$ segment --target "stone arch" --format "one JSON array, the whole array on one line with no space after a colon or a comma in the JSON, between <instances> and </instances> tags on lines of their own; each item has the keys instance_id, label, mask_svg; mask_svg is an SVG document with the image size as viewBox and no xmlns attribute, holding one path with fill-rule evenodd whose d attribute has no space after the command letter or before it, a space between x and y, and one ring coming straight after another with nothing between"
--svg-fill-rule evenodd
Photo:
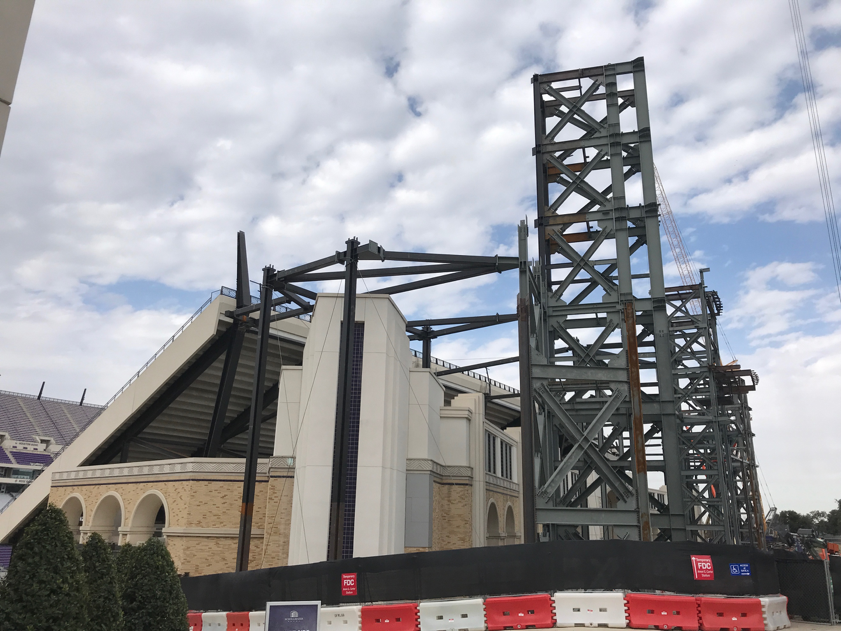
<instances>
[{"instance_id":1,"label":"stone arch","mask_svg":"<svg viewBox=\"0 0 841 631\"><path fill-rule=\"evenodd\" d=\"M68 496L63 503L61 507L65 514L70 528L73 534L75 542L79 543L81 536L81 528L86 514L84 500L79 494L74 493Z\"/></svg>"},{"instance_id":2,"label":"stone arch","mask_svg":"<svg viewBox=\"0 0 841 631\"><path fill-rule=\"evenodd\" d=\"M165 496L157 490L150 490L139 499L132 512L131 521L127 536L127 542L134 544L141 543L152 537L162 537L164 528L169 527L169 511Z\"/></svg>"},{"instance_id":3,"label":"stone arch","mask_svg":"<svg viewBox=\"0 0 841 631\"><path fill-rule=\"evenodd\" d=\"M499 516L495 502L491 501L488 506L486 535L486 545L491 546L499 545L500 541Z\"/></svg>"},{"instance_id":4,"label":"stone arch","mask_svg":"<svg viewBox=\"0 0 841 631\"><path fill-rule=\"evenodd\" d=\"M506 544L512 544L517 543L516 523L514 510L512 505L509 503L506 508L505 523L505 538Z\"/></svg>"},{"instance_id":5,"label":"stone arch","mask_svg":"<svg viewBox=\"0 0 841 631\"><path fill-rule=\"evenodd\" d=\"M125 513L122 498L116 492L109 492L101 498L94 509L91 521L88 529L91 533L96 532L100 534L106 542L118 544L120 541L119 529L122 527Z\"/></svg>"}]
</instances>

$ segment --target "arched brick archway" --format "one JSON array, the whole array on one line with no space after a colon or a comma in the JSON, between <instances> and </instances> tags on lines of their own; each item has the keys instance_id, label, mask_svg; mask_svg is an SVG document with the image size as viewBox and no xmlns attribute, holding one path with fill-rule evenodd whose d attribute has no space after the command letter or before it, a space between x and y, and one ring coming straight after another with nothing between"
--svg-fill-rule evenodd
<instances>
[{"instance_id":1,"label":"arched brick archway","mask_svg":"<svg viewBox=\"0 0 841 631\"><path fill-rule=\"evenodd\" d=\"M96 532L100 534L107 543L119 543L119 529L122 527L125 513L122 499L117 493L111 492L102 497L97 504L94 510L90 524L87 530L91 533Z\"/></svg>"},{"instance_id":2,"label":"arched brick archway","mask_svg":"<svg viewBox=\"0 0 841 631\"><path fill-rule=\"evenodd\" d=\"M490 502L488 509L487 516L486 541L486 545L491 546L496 546L500 544L500 538L499 515L495 502Z\"/></svg>"},{"instance_id":3,"label":"arched brick archway","mask_svg":"<svg viewBox=\"0 0 841 631\"><path fill-rule=\"evenodd\" d=\"M66 498L61 507L65 514L70 528L77 543L81 541L81 528L85 514L85 507L83 498L79 495L74 493Z\"/></svg>"},{"instance_id":4,"label":"arched brick archway","mask_svg":"<svg viewBox=\"0 0 841 631\"><path fill-rule=\"evenodd\" d=\"M505 543L509 545L512 544L517 543L516 522L513 506L509 503L506 509L505 524Z\"/></svg>"},{"instance_id":5,"label":"arched brick archway","mask_svg":"<svg viewBox=\"0 0 841 631\"><path fill-rule=\"evenodd\" d=\"M162 530L168 526L169 512L166 500L163 494L155 490L146 493L137 503L132 513L131 521L126 539L128 543L136 544L141 543L152 537L163 537Z\"/></svg>"}]
</instances>

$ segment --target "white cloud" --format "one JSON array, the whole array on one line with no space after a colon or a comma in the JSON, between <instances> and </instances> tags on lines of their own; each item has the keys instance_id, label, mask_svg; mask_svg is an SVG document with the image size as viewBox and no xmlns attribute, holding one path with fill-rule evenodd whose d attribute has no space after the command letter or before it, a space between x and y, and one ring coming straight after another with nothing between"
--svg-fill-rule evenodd
<instances>
[{"instance_id":1,"label":"white cloud","mask_svg":"<svg viewBox=\"0 0 841 631\"><path fill-rule=\"evenodd\" d=\"M746 329L748 339L756 341L786 333L797 323L797 318L812 318L812 300L820 295L821 291L817 289L779 289L779 284L788 287L798 287L812 283L817 279L814 263L773 262L764 266L753 269L745 273L745 280L734 307L726 312L725 323L740 328Z\"/></svg>"},{"instance_id":2,"label":"white cloud","mask_svg":"<svg viewBox=\"0 0 841 631\"><path fill-rule=\"evenodd\" d=\"M374 0L354 3L173 3L160 0L121 0L93 5L79 0L38 0L0 163L0 287L6 307L0 317L0 388L32 392L45 377L55 396L73 397L89 386L88 400L103 401L184 321L183 309L138 309L103 298L118 280L154 281L173 288L207 291L233 280L236 229L246 230L253 278L266 262L281 268L332 253L351 235L380 242L385 248L511 255L516 243L516 223L526 214L533 220L533 131L530 77L532 73L602 64L645 56L655 157L676 214L700 221L771 220L763 229L781 233L806 221L822 239L822 215L787 6L761 0L656 2L640 13L636 2L559 3L546 0L519 3ZM771 361L762 344L805 344L819 353L821 333L802 330L811 321L825 327L841 318L818 274L814 245L793 243L790 255L803 263L771 263L764 243L703 242L698 231L691 238L697 261L727 247L734 257L732 267L751 270L727 322L757 346L756 361ZM494 277L397 298L403 310L419 317L500 310L512 303L515 284ZM831 174L839 173L841 119L840 41L812 53ZM477 337L437 342L435 352L460 358L512 355L517 338L502 334L499 340ZM841 27L840 3L803 4L804 22L831 30ZM814 398L805 380L786 393L794 403ZM516 383L516 366L494 369L491 375ZM785 435L762 438L785 445ZM536 255L536 235L532 229L530 251Z\"/></svg>"},{"instance_id":3,"label":"white cloud","mask_svg":"<svg viewBox=\"0 0 841 631\"><path fill-rule=\"evenodd\" d=\"M751 354L740 358L742 365L756 370L761 378L756 392L750 395L757 458L770 489L772 498L780 509L791 509L803 512L835 509L834 499L841 498L841 471L837 465L841 456L841 442L838 429L838 406L835 398L841 384L841 329L836 329L827 335L813 335L798 333L781 345L760 344ZM765 495L766 509L770 499Z\"/></svg>"}]
</instances>

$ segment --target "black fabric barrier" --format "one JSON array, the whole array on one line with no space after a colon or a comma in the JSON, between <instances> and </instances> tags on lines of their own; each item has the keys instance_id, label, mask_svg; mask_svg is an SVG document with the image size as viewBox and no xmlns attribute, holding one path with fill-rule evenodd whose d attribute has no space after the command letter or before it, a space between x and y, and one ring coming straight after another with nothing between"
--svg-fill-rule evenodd
<instances>
[{"instance_id":1,"label":"black fabric barrier","mask_svg":"<svg viewBox=\"0 0 841 631\"><path fill-rule=\"evenodd\" d=\"M190 609L201 611L243 611L264 609L266 601L318 600L329 605L398 601L414 602L431 599L537 593L576 589L646 591L659 590L690 594L763 595L780 593L773 556L750 547L689 543L647 543L631 541L611 540L607 541L569 541L361 558L296 566L259 569L253 571L181 578ZM709 555L713 563L714 580L694 580L691 555ZM358 596L341 596L341 576L345 573L357 573ZM730 564L750 564L750 576L731 576Z\"/></svg>"},{"instance_id":2,"label":"black fabric barrier","mask_svg":"<svg viewBox=\"0 0 841 631\"><path fill-rule=\"evenodd\" d=\"M833 599L836 618L841 617L841 557L837 556L830 556L830 572L833 585Z\"/></svg>"},{"instance_id":3,"label":"black fabric barrier","mask_svg":"<svg viewBox=\"0 0 841 631\"><path fill-rule=\"evenodd\" d=\"M780 593L788 597L788 615L799 617L806 621L825 622L830 622L829 595L827 586L825 565L824 561L809 559L805 555L791 552L776 552L775 556L780 588Z\"/></svg>"}]
</instances>

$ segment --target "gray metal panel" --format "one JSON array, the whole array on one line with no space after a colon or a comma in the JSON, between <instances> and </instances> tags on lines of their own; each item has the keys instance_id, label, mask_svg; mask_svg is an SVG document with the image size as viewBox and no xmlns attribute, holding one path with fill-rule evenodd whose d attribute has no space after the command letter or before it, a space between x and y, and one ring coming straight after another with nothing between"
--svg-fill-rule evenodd
<instances>
[{"instance_id":1,"label":"gray metal panel","mask_svg":"<svg viewBox=\"0 0 841 631\"><path fill-rule=\"evenodd\" d=\"M432 548L432 516L433 482L431 472L406 472L406 514L404 547L421 547Z\"/></svg>"},{"instance_id":2,"label":"gray metal panel","mask_svg":"<svg viewBox=\"0 0 841 631\"><path fill-rule=\"evenodd\" d=\"M0 100L11 105L17 79L30 22L34 5L34 0L0 0Z\"/></svg>"},{"instance_id":3,"label":"gray metal panel","mask_svg":"<svg viewBox=\"0 0 841 631\"><path fill-rule=\"evenodd\" d=\"M7 104L0 102L0 153L2 153L3 142L8 121L9 118L10 108Z\"/></svg>"}]
</instances>

